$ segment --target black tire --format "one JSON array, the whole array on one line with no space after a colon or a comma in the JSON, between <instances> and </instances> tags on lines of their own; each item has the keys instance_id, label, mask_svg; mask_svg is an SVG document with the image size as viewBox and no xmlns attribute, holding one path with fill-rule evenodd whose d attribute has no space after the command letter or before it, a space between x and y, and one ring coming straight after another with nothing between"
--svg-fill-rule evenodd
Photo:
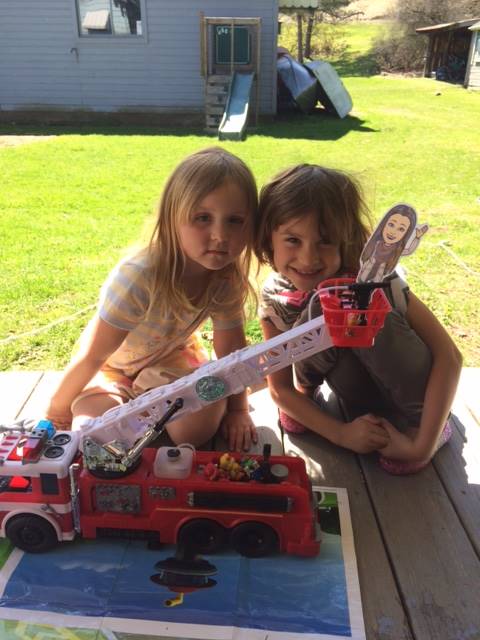
<instances>
[{"instance_id":1,"label":"black tire","mask_svg":"<svg viewBox=\"0 0 480 640\"><path fill-rule=\"evenodd\" d=\"M45 552L53 548L57 545L58 541L57 535L52 525L42 517L35 515L17 515L10 520L6 526L6 536L15 546L24 551L32 553L40 553Z\"/></svg>"},{"instance_id":2,"label":"black tire","mask_svg":"<svg viewBox=\"0 0 480 640\"><path fill-rule=\"evenodd\" d=\"M180 530L177 540L177 545L182 548L191 550L196 553L203 554L209 554L214 553L224 546L226 538L226 534L225 529L214 520L206 519L198 519L187 522Z\"/></svg>"},{"instance_id":3,"label":"black tire","mask_svg":"<svg viewBox=\"0 0 480 640\"><path fill-rule=\"evenodd\" d=\"M245 522L235 527L231 534L230 541L233 548L240 554L247 557L256 558L266 556L275 553L278 549L278 538L276 532L269 526L263 523L257 522Z\"/></svg>"}]
</instances>

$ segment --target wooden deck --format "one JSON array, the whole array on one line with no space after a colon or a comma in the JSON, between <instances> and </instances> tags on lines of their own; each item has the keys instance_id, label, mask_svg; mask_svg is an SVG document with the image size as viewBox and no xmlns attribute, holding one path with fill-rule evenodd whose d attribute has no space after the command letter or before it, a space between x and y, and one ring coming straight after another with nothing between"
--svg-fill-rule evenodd
<instances>
[{"instance_id":1,"label":"wooden deck","mask_svg":"<svg viewBox=\"0 0 480 640\"><path fill-rule=\"evenodd\" d=\"M418 475L400 478L389 476L378 467L375 456L359 456L332 446L316 435L282 436L276 426L276 411L266 389L251 395L252 416L261 430L261 442L272 442L274 451L305 457L313 482L321 485L348 488L367 639L372 640L480 640L480 400L480 369L464 369L454 407L456 429L453 438L436 456L432 464ZM0 372L1 405L0 423L8 423L17 418L38 416L54 382L58 379L58 373L26 372Z\"/></svg>"}]
</instances>

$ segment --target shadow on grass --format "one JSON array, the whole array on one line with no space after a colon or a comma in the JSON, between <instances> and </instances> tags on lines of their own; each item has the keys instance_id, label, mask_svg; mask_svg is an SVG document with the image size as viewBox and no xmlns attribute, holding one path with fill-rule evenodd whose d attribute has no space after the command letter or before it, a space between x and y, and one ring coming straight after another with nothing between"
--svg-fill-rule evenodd
<instances>
[{"instance_id":1,"label":"shadow on grass","mask_svg":"<svg viewBox=\"0 0 480 640\"><path fill-rule=\"evenodd\" d=\"M307 115L298 113L279 114L273 123L263 125L251 132L256 135L277 138L319 140L338 140L352 131L357 131L367 133L376 133L376 130L364 125L364 120L354 116L350 116L340 119L318 106L313 112Z\"/></svg>"},{"instance_id":2,"label":"shadow on grass","mask_svg":"<svg viewBox=\"0 0 480 640\"><path fill-rule=\"evenodd\" d=\"M287 139L332 140L339 139L351 131L359 131L373 134L375 130L363 125L364 121L351 115L341 119L334 116L321 107L317 107L313 112L307 115L299 112L291 112L280 114L272 121L248 129L248 136L262 136ZM112 136L168 136L185 137L194 136L211 138L212 144L216 143L217 139L216 135L209 135L201 127L160 127L136 125L127 126L118 124L91 124L80 123L76 125L70 123L66 125L40 125L27 124L9 125L0 125L0 135L31 136L89 135Z\"/></svg>"},{"instance_id":3,"label":"shadow on grass","mask_svg":"<svg viewBox=\"0 0 480 640\"><path fill-rule=\"evenodd\" d=\"M370 51L362 55L355 54L350 52L343 54L341 58L329 61L335 69L340 77L369 77L379 73L379 67L375 60L373 52Z\"/></svg>"}]
</instances>

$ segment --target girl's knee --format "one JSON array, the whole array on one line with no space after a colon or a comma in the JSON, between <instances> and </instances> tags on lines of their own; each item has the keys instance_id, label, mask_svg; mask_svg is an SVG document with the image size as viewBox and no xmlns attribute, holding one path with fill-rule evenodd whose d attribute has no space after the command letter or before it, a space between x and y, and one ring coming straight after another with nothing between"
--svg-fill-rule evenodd
<instances>
[{"instance_id":1,"label":"girl's knee","mask_svg":"<svg viewBox=\"0 0 480 640\"><path fill-rule=\"evenodd\" d=\"M184 443L189 443L196 447L203 445L209 441L215 434L218 430L225 412L226 405L225 401L221 401L211 406L199 411L180 418L167 426L167 431L171 439L176 445Z\"/></svg>"},{"instance_id":2,"label":"girl's knee","mask_svg":"<svg viewBox=\"0 0 480 640\"><path fill-rule=\"evenodd\" d=\"M103 393L94 394L79 398L72 405L72 411L73 415L72 424L72 430L80 430L83 423L89 419L102 416L107 410L124 403L119 397Z\"/></svg>"},{"instance_id":3,"label":"girl's knee","mask_svg":"<svg viewBox=\"0 0 480 640\"><path fill-rule=\"evenodd\" d=\"M220 425L220 421L217 423L212 421L205 423L202 420L193 424L178 424L175 422L167 428L168 433L173 444L177 445L187 443L197 447L204 445L215 435Z\"/></svg>"}]
</instances>

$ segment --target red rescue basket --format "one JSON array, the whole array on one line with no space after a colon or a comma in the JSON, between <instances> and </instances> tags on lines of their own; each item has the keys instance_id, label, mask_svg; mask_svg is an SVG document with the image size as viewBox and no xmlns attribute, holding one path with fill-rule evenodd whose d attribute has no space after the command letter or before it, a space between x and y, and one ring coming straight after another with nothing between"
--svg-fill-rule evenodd
<instances>
[{"instance_id":1,"label":"red rescue basket","mask_svg":"<svg viewBox=\"0 0 480 640\"><path fill-rule=\"evenodd\" d=\"M355 292L345 287L356 282L353 278L338 278L323 281L318 287L319 296L326 324L334 345L342 347L369 347L373 345L375 336L383 326L386 316L391 310L391 306L381 288L374 289L367 309L359 309Z\"/></svg>"}]
</instances>

